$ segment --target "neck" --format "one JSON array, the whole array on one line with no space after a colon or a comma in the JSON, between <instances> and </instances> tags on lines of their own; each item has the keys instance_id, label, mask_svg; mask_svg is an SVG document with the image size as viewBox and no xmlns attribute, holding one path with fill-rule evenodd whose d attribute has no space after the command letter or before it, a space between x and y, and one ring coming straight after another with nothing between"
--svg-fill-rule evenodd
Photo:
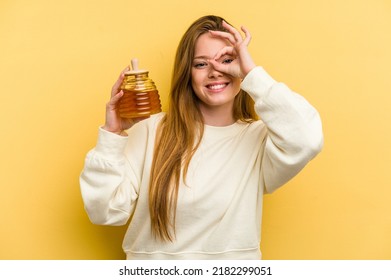
<instances>
[{"instance_id":1,"label":"neck","mask_svg":"<svg viewBox=\"0 0 391 280\"><path fill-rule=\"evenodd\" d=\"M232 108L230 107L216 107L210 108L202 106L200 109L204 120L204 124L206 125L215 126L227 126L232 124L236 122L236 121L233 117Z\"/></svg>"}]
</instances>

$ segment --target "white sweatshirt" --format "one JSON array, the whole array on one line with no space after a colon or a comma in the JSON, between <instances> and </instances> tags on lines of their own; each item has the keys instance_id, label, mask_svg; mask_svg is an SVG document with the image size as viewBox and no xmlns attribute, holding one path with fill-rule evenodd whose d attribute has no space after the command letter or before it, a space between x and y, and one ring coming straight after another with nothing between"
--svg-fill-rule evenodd
<instances>
[{"instance_id":1,"label":"white sweatshirt","mask_svg":"<svg viewBox=\"0 0 391 280\"><path fill-rule=\"evenodd\" d=\"M110 133L100 128L96 147L87 154L84 169L80 177L81 192L89 218L94 224L111 225L124 225L132 218L122 245L128 259L261 259L260 244L263 192L271 193L294 176L321 150L323 143L322 125L317 111L301 96L293 92L286 86L273 80L261 67L256 67L244 79L241 86L254 99L256 111L263 119L250 124L238 122L225 127L214 127L206 125L202 141L190 164L185 185L182 180L179 190L177 209L175 242L163 242L152 238L148 202L148 191L156 128L164 113L154 115L130 128L126 137Z\"/></svg>"}]
</instances>

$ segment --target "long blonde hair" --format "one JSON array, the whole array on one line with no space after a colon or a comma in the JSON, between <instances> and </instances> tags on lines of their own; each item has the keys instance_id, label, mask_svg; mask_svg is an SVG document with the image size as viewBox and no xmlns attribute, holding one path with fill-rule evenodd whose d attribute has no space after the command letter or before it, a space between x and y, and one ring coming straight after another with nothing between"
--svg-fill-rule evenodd
<instances>
[{"instance_id":1,"label":"long blonde hair","mask_svg":"<svg viewBox=\"0 0 391 280\"><path fill-rule=\"evenodd\" d=\"M158 128L151 174L149 194L149 204L152 232L154 236L165 241L173 241L175 233L175 222L178 191L181 175L185 180L191 159L198 147L202 138L204 130L202 115L198 105L199 101L192 87L191 72L196 42L199 36L211 30L228 31L222 27L223 18L215 16L204 16L193 23L184 34L180 42L176 53L169 97L169 107ZM233 113L234 119L251 122L257 119L253 101L247 93L240 91L235 99Z\"/></svg>"}]
</instances>

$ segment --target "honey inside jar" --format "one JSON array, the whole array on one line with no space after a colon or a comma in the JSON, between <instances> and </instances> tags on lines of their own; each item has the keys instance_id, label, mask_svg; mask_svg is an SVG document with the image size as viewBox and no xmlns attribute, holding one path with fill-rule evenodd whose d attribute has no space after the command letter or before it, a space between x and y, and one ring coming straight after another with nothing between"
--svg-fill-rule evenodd
<instances>
[{"instance_id":1,"label":"honey inside jar","mask_svg":"<svg viewBox=\"0 0 391 280\"><path fill-rule=\"evenodd\" d=\"M125 73L125 77L121 87L124 93L119 102L119 113L122 118L131 118L146 117L161 112L161 103L158 91L153 81L149 78L147 70L138 70L138 59L132 59L132 68L134 69Z\"/></svg>"}]
</instances>

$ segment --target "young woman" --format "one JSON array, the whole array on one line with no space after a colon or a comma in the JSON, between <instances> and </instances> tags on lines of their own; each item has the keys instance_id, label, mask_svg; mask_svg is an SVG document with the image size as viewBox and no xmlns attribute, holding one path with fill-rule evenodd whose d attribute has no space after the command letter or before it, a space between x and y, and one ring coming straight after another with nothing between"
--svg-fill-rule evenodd
<instances>
[{"instance_id":1,"label":"young woman","mask_svg":"<svg viewBox=\"0 0 391 280\"><path fill-rule=\"evenodd\" d=\"M120 118L117 112L117 104L123 94L120 87L124 77L123 71L112 89L111 98L106 107L106 124L100 128L96 147L88 153L80 179L81 191L87 213L93 223L107 225L123 225L131 220L122 245L128 259L261 259L260 241L263 194L272 192L296 175L321 149L323 144L322 125L317 111L301 96L293 92L285 85L275 81L261 66L256 66L247 48L251 38L249 31L242 26L243 34L217 16L205 16L194 22L185 33L179 45L175 60L168 112L153 115L147 119L127 120Z\"/></svg>"}]
</instances>

